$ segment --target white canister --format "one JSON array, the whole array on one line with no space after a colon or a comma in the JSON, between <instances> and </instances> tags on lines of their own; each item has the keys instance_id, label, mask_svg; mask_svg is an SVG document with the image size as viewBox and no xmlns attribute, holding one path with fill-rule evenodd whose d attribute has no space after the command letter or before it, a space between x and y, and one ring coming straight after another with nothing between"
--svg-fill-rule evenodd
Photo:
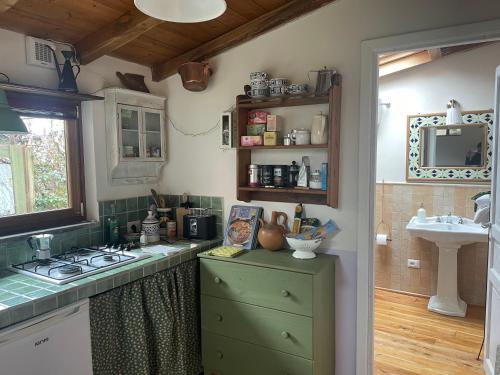
<instances>
[{"instance_id":1,"label":"white canister","mask_svg":"<svg viewBox=\"0 0 500 375\"><path fill-rule=\"evenodd\" d=\"M309 130L305 129L294 129L292 132L291 137L294 141L296 145L309 145L311 142L311 134Z\"/></svg>"},{"instance_id":2,"label":"white canister","mask_svg":"<svg viewBox=\"0 0 500 375\"><path fill-rule=\"evenodd\" d=\"M311 128L311 144L327 144L328 140L327 139L328 135L327 122L327 116L321 114L314 116Z\"/></svg>"},{"instance_id":3,"label":"white canister","mask_svg":"<svg viewBox=\"0 0 500 375\"><path fill-rule=\"evenodd\" d=\"M160 221L153 215L152 211L148 211L148 215L142 223L142 230L145 234L147 243L152 243L160 241Z\"/></svg>"}]
</instances>

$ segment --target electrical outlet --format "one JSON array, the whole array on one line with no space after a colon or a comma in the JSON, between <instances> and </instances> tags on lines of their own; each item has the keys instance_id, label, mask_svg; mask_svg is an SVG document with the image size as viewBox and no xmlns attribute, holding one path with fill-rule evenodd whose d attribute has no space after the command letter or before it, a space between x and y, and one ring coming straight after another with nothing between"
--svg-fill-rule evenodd
<instances>
[{"instance_id":1,"label":"electrical outlet","mask_svg":"<svg viewBox=\"0 0 500 375\"><path fill-rule=\"evenodd\" d=\"M410 259L408 259L407 264L408 268L412 268L419 269L421 268L420 264L420 260Z\"/></svg>"},{"instance_id":2,"label":"electrical outlet","mask_svg":"<svg viewBox=\"0 0 500 375\"><path fill-rule=\"evenodd\" d=\"M138 221L132 221L127 223L127 232L129 233L136 232L140 232L141 228L141 223L138 219ZM135 226L135 230L133 230L132 226Z\"/></svg>"}]
</instances>

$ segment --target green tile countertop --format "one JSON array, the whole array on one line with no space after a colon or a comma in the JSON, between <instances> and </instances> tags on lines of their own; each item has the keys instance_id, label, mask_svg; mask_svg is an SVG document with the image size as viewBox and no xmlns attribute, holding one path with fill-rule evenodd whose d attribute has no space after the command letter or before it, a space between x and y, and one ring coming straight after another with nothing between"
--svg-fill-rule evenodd
<instances>
[{"instance_id":1,"label":"green tile countertop","mask_svg":"<svg viewBox=\"0 0 500 375\"><path fill-rule=\"evenodd\" d=\"M170 246L178 247L179 251L168 255L156 254L144 259L66 284L58 285L43 281L34 277L7 271L0 274L0 329L47 312L60 308L78 301L109 290L152 274L175 266L183 262L196 258L198 253L220 245L223 240L215 239L204 241L179 241L172 244L164 244Z\"/></svg>"}]
</instances>

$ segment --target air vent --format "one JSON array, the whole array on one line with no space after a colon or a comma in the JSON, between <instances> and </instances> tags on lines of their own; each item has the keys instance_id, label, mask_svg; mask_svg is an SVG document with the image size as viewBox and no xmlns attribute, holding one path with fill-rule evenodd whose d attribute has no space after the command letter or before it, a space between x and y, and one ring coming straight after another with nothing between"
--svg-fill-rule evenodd
<instances>
[{"instance_id":1,"label":"air vent","mask_svg":"<svg viewBox=\"0 0 500 375\"><path fill-rule=\"evenodd\" d=\"M37 38L26 36L26 52L27 64L32 65L55 69L53 56L52 52L50 48L55 49L55 44L45 40Z\"/></svg>"}]
</instances>

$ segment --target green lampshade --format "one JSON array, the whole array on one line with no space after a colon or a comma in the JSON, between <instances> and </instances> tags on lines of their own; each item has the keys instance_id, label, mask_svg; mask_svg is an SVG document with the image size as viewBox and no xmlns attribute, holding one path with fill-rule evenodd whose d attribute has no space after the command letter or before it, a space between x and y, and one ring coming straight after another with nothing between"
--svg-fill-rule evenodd
<instances>
[{"instance_id":1,"label":"green lampshade","mask_svg":"<svg viewBox=\"0 0 500 375\"><path fill-rule=\"evenodd\" d=\"M4 90L0 89L0 133L7 133L11 134L22 133L29 133L24 123L20 117L19 114L12 110L8 104L6 95Z\"/></svg>"}]
</instances>

